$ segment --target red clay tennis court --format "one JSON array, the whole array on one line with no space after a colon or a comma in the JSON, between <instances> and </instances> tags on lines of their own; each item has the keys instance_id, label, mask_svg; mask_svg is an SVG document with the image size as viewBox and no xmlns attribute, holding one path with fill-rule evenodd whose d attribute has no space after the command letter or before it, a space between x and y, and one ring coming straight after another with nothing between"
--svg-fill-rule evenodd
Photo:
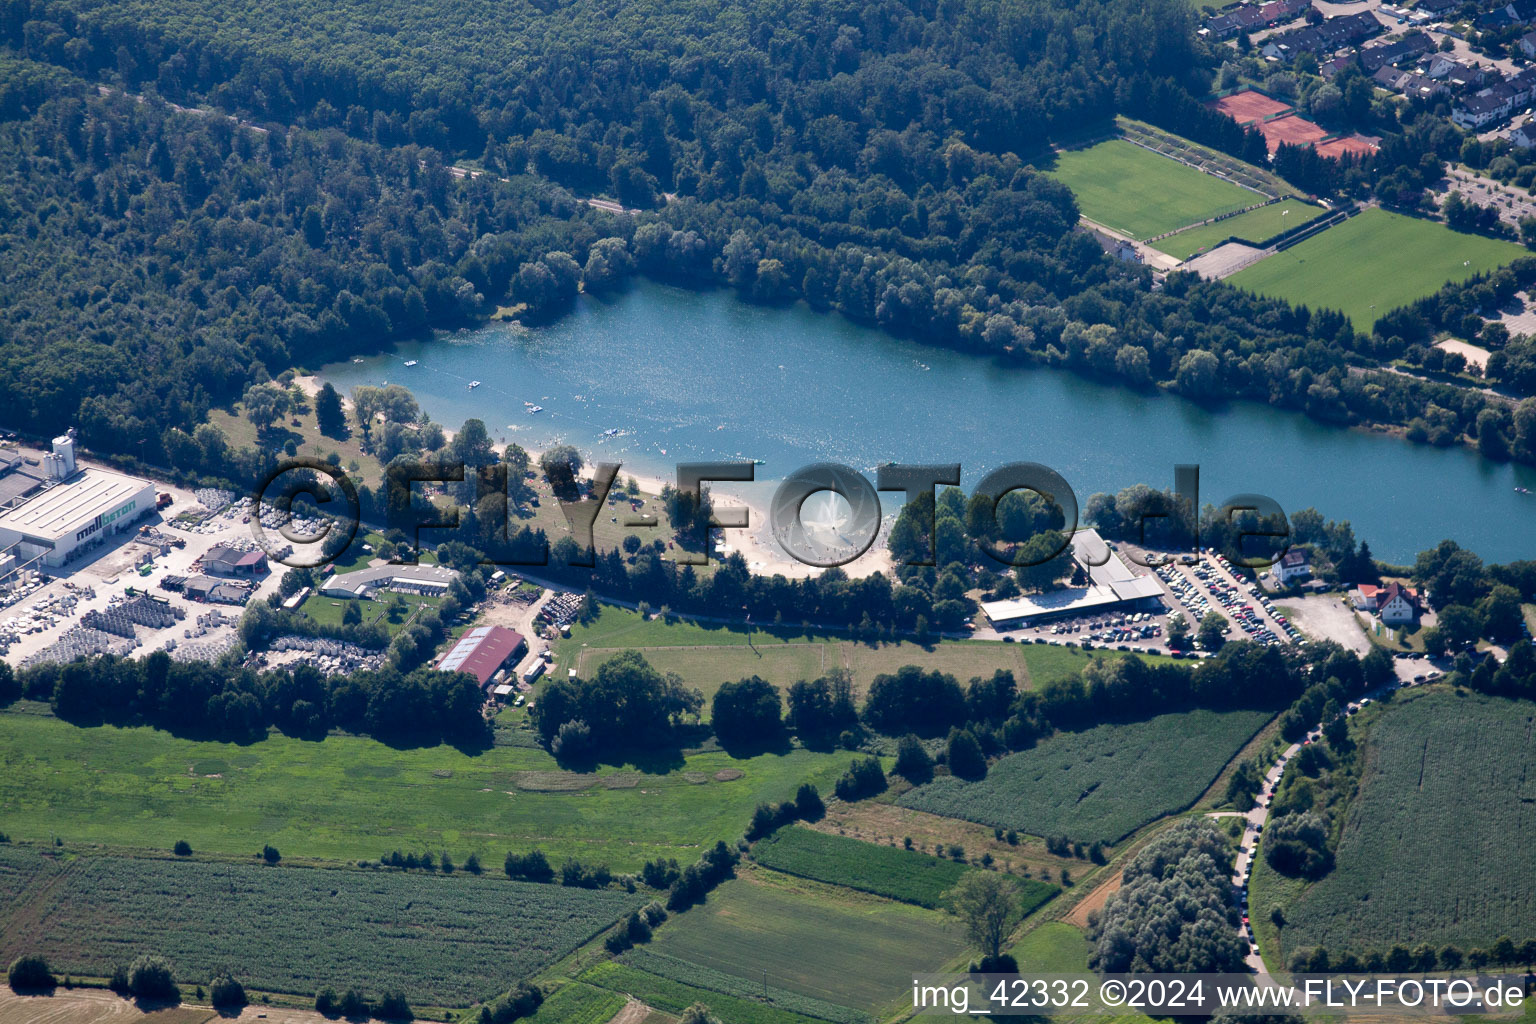
<instances>
[{"instance_id":1,"label":"red clay tennis court","mask_svg":"<svg viewBox=\"0 0 1536 1024\"><path fill-rule=\"evenodd\" d=\"M1257 127L1266 140L1267 146L1272 153L1278 150L1280 144L1314 144L1327 137L1328 133L1319 126L1296 115L1288 115L1261 123Z\"/></svg>"},{"instance_id":2,"label":"red clay tennis court","mask_svg":"<svg viewBox=\"0 0 1536 1024\"><path fill-rule=\"evenodd\" d=\"M1290 105L1280 102L1253 90L1244 90L1216 100L1213 105L1215 109L1244 125L1290 110Z\"/></svg>"},{"instance_id":3,"label":"red clay tennis court","mask_svg":"<svg viewBox=\"0 0 1536 1024\"><path fill-rule=\"evenodd\" d=\"M1337 158L1351 154L1368 155L1376 150L1376 144L1361 136L1351 135L1320 143L1315 146L1316 151L1324 157Z\"/></svg>"}]
</instances>

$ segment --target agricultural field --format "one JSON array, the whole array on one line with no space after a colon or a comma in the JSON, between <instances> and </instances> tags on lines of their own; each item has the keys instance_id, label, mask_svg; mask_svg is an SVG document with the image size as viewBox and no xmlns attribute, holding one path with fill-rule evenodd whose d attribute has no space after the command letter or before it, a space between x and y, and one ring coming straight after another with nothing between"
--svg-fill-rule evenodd
<instances>
[{"instance_id":1,"label":"agricultural field","mask_svg":"<svg viewBox=\"0 0 1536 1024\"><path fill-rule=\"evenodd\" d=\"M1262 201L1264 196L1148 150L1118 137L1084 149L1059 152L1050 174L1073 190L1082 213L1089 219L1140 240Z\"/></svg>"},{"instance_id":2,"label":"agricultural field","mask_svg":"<svg viewBox=\"0 0 1536 1024\"><path fill-rule=\"evenodd\" d=\"M952 674L963 684L976 676L989 676L998 669L1013 671L1021 686L1039 686L1054 680L1076 676L1090 658L1131 656L1116 652L1088 652L1075 648L973 641L941 641L929 647L910 642L867 644L835 635L813 633L791 628L746 630L681 621L643 620L636 612L605 605L593 624L573 626L571 637L556 643L556 679L572 667L585 676L623 649L638 649L658 670L676 672L686 684L711 697L721 684L755 674L784 689L800 679L813 679L836 667L852 671L855 687L863 692L876 676L913 663Z\"/></svg>"},{"instance_id":3,"label":"agricultural field","mask_svg":"<svg viewBox=\"0 0 1536 1024\"><path fill-rule=\"evenodd\" d=\"M1091 944L1081 930L1068 923L1057 921L1043 924L1026 933L1010 950L1023 973L1087 973Z\"/></svg>"},{"instance_id":4,"label":"agricultural field","mask_svg":"<svg viewBox=\"0 0 1536 1024\"><path fill-rule=\"evenodd\" d=\"M744 979L651 951L644 947L637 947L624 954L620 961L625 965L680 984L724 994L754 1000L765 1000L778 1009L839 1024L874 1024L869 1014L816 999L770 985L765 988L761 979Z\"/></svg>"},{"instance_id":5,"label":"agricultural field","mask_svg":"<svg viewBox=\"0 0 1536 1024\"><path fill-rule=\"evenodd\" d=\"M1368 735L1362 779L1345 821L1333 871L1308 888L1292 883L1283 902L1282 950L1265 949L1267 957L1321 945L1335 951L1384 951L1395 943L1486 947L1503 934L1520 941L1536 937L1536 890L1512 880L1536 878L1536 821L1529 809L1536 796L1536 705L1483 696L1431 692L1405 697L1386 707ZM1288 890L1276 885L1271 900Z\"/></svg>"},{"instance_id":6,"label":"agricultural field","mask_svg":"<svg viewBox=\"0 0 1536 1024\"><path fill-rule=\"evenodd\" d=\"M854 755L799 750L738 760L720 752L702 753L655 766L614 768L580 774L562 771L551 756L538 748L498 746L474 757L447 746L398 750L368 738L332 736L319 743L275 735L251 745L186 740L150 728L80 728L46 715L0 712L0 827L17 839L63 840L165 851L182 838L199 851L248 856L269 842L291 858L374 859L393 849L447 851L460 861L474 851L492 868L509 849L541 848L556 862L568 855L624 873L659 855L694 861L699 846L740 836L756 804L790 799L801 782L811 781L827 794Z\"/></svg>"},{"instance_id":7,"label":"agricultural field","mask_svg":"<svg viewBox=\"0 0 1536 1024\"><path fill-rule=\"evenodd\" d=\"M766 970L768 983L835 1004L873 1012L900 998L914 971L936 971L966 951L961 934L943 914L769 872L757 871L721 885L703 906L690 910L658 931L652 947L657 952L747 980L761 979Z\"/></svg>"},{"instance_id":8,"label":"agricultural field","mask_svg":"<svg viewBox=\"0 0 1536 1024\"><path fill-rule=\"evenodd\" d=\"M1263 243L1285 231L1295 228L1325 213L1322 207L1295 198L1284 200L1207 225L1192 227L1156 242L1153 247L1183 261L1234 236L1244 238L1257 243Z\"/></svg>"},{"instance_id":9,"label":"agricultural field","mask_svg":"<svg viewBox=\"0 0 1536 1024\"><path fill-rule=\"evenodd\" d=\"M1296 304L1340 310L1348 316L1358 330L1369 331L1378 317L1436 291L1444 284L1496 269L1525 254L1525 249L1513 243L1454 231L1442 224L1373 208L1231 276L1228 283L1264 295L1281 298Z\"/></svg>"},{"instance_id":10,"label":"agricultural field","mask_svg":"<svg viewBox=\"0 0 1536 1024\"><path fill-rule=\"evenodd\" d=\"M8 987L0 986L0 1024L204 1024L216 1016L212 1009L183 1006L143 1012L133 1003L104 990L77 989L72 990L58 989L50 996L17 996Z\"/></svg>"},{"instance_id":11,"label":"agricultural field","mask_svg":"<svg viewBox=\"0 0 1536 1024\"><path fill-rule=\"evenodd\" d=\"M901 795L900 805L1036 835L1065 835L1077 841L1116 841L1148 822L1192 805L1237 751L1273 716L1265 712L1196 710L1132 723L1103 725L1081 732L1056 734L1030 749L1009 755L994 763L984 780L969 783L948 775Z\"/></svg>"},{"instance_id":12,"label":"agricultural field","mask_svg":"<svg viewBox=\"0 0 1536 1024\"><path fill-rule=\"evenodd\" d=\"M961 864L914 851L871 844L801 827L789 827L754 845L752 855L756 862L777 871L851 888L930 908L945 906L945 895L969 869Z\"/></svg>"},{"instance_id":13,"label":"agricultural field","mask_svg":"<svg viewBox=\"0 0 1536 1024\"><path fill-rule=\"evenodd\" d=\"M548 996L535 1014L526 1020L526 1024L607 1024L627 1003L623 994L577 982L572 982L561 986Z\"/></svg>"},{"instance_id":14,"label":"agricultural field","mask_svg":"<svg viewBox=\"0 0 1536 1024\"><path fill-rule=\"evenodd\" d=\"M39 872L7 918L0 939L0 960L8 961L23 952L42 952L59 971L103 977L144 949L165 954L185 983L204 982L226 965L236 965L241 982L259 990L309 995L322 987L407 990L419 1002L459 1006L491 995L539 971L645 901L646 896L511 882L504 877L277 867L249 864L81 855ZM46 858L32 849L0 847L0 861L9 867Z\"/></svg>"},{"instance_id":15,"label":"agricultural field","mask_svg":"<svg viewBox=\"0 0 1536 1024\"><path fill-rule=\"evenodd\" d=\"M753 999L740 997L679 982L620 963L606 962L590 968L579 977L582 983L633 997L661 1011L676 1015L695 1003L704 1003L718 1016L734 1024L819 1024L820 1019L807 1016Z\"/></svg>"}]
</instances>

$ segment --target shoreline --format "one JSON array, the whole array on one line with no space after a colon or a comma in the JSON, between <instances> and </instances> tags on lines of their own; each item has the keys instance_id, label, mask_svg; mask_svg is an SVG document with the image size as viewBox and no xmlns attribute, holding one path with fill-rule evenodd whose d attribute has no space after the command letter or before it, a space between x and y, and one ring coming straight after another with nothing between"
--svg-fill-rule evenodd
<instances>
[{"instance_id":1,"label":"shoreline","mask_svg":"<svg viewBox=\"0 0 1536 1024\"><path fill-rule=\"evenodd\" d=\"M753 574L766 576L781 575L791 580L819 576L824 569L800 562L783 550L772 536L766 507L761 502L736 494L720 492L717 484L709 488L713 503L721 509L746 509L748 517L748 528L724 530L726 554L741 552ZM880 571L894 580L894 564L885 545L893 514L883 514L878 535L862 555L839 568L851 578L862 578ZM622 464L614 483L616 490L632 477L646 499L658 499L663 489L676 484L651 473L626 470ZM319 374L295 375L294 382L312 401L323 383ZM522 445L533 464L546 451L546 447ZM592 452L574 444L587 462L587 471L596 460ZM517 441L506 441L492 445L498 454ZM453 428L442 426L445 438L450 442L457 433ZM343 410L352 409L351 399L342 394ZM591 481L591 473L584 470L581 479Z\"/></svg>"}]
</instances>

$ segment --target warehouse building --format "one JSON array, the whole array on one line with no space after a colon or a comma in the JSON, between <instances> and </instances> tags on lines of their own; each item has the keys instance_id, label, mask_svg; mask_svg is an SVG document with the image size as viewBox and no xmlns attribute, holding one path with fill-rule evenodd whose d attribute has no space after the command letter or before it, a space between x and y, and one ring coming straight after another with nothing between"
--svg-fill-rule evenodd
<instances>
[{"instance_id":1,"label":"warehouse building","mask_svg":"<svg viewBox=\"0 0 1536 1024\"><path fill-rule=\"evenodd\" d=\"M439 671L464 671L475 676L482 690L486 689L494 676L509 663L515 666L527 649L527 643L520 633L500 626L482 626L469 631L447 652L437 665Z\"/></svg>"},{"instance_id":2,"label":"warehouse building","mask_svg":"<svg viewBox=\"0 0 1536 1024\"><path fill-rule=\"evenodd\" d=\"M1043 593L1006 600L982 602L982 610L997 631L1003 632L1055 619L1114 611L1160 611L1163 607L1160 587L1155 578L1136 574L1106 543L1094 529L1083 529L1074 533L1071 539L1072 557L1087 579L1086 586L1065 586Z\"/></svg>"},{"instance_id":3,"label":"warehouse building","mask_svg":"<svg viewBox=\"0 0 1536 1024\"><path fill-rule=\"evenodd\" d=\"M458 577L458 571L446 567L430 565L385 565L334 576L321 584L320 593L333 597L367 597L374 592L383 590L427 596L441 596L446 594L452 581Z\"/></svg>"},{"instance_id":4,"label":"warehouse building","mask_svg":"<svg viewBox=\"0 0 1536 1024\"><path fill-rule=\"evenodd\" d=\"M41 460L43 487L0 516L0 551L14 545L22 562L37 560L44 566L57 569L116 535L131 529L139 519L155 510L157 498L153 483L108 470L93 468L80 469L76 463L74 435L72 431L53 440L53 450Z\"/></svg>"}]
</instances>

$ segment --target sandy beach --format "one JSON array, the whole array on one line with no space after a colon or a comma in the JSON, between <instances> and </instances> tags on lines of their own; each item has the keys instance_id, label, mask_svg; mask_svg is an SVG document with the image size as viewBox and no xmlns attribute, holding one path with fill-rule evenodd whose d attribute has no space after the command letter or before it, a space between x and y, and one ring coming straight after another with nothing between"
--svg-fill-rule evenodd
<instances>
[{"instance_id":1,"label":"sandy beach","mask_svg":"<svg viewBox=\"0 0 1536 1024\"><path fill-rule=\"evenodd\" d=\"M754 574L804 578L820 575L822 568L802 563L785 552L773 536L766 507L721 488L729 488L731 483L713 483L709 488L715 505L719 509L744 508L748 510L748 528L725 531L726 553L740 552ZM885 542L891 519L889 512L896 508L893 504L882 521L879 535L862 556L841 567L849 577L861 578L879 572L893 576L893 564ZM659 496L665 486L675 486L675 479L665 480L658 476L630 471L622 465L614 487L622 486L630 477L635 480L643 495L649 498ZM313 400L323 382L315 375L296 375L293 382ZM577 446L590 469L602 456ZM534 463L547 448L523 444ZM457 431L444 425L443 434L450 442ZM343 408L350 411L353 406L350 397L342 394ZM508 444L521 442L503 442L495 446L498 451L504 451ZM591 472L585 472L582 478L591 480Z\"/></svg>"}]
</instances>

